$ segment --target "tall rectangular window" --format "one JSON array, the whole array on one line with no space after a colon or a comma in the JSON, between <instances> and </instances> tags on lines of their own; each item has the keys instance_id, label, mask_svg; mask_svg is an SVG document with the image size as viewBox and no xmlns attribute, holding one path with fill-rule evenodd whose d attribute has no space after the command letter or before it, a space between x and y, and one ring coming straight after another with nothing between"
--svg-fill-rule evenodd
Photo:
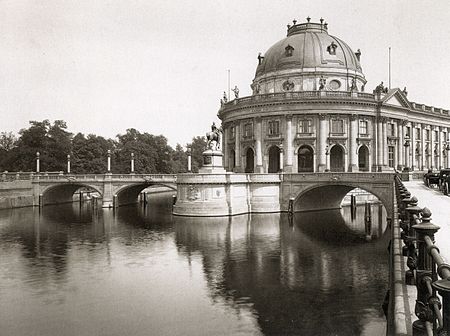
<instances>
[{"instance_id":1,"label":"tall rectangular window","mask_svg":"<svg viewBox=\"0 0 450 336\"><path fill-rule=\"evenodd\" d=\"M436 129L434 132L435 136L434 137L434 141L437 141L435 142L439 141L439 133Z\"/></svg>"},{"instance_id":2,"label":"tall rectangular window","mask_svg":"<svg viewBox=\"0 0 450 336\"><path fill-rule=\"evenodd\" d=\"M231 126L230 128L229 137L230 139L234 139L235 137L235 126Z\"/></svg>"},{"instance_id":3,"label":"tall rectangular window","mask_svg":"<svg viewBox=\"0 0 450 336\"><path fill-rule=\"evenodd\" d=\"M363 120L360 120L359 123L359 134L363 135L367 135L368 133L368 122Z\"/></svg>"},{"instance_id":4,"label":"tall rectangular window","mask_svg":"<svg viewBox=\"0 0 450 336\"><path fill-rule=\"evenodd\" d=\"M299 120L298 125L298 133L312 133L312 123L311 119L301 119L303 120Z\"/></svg>"},{"instance_id":5,"label":"tall rectangular window","mask_svg":"<svg viewBox=\"0 0 450 336\"><path fill-rule=\"evenodd\" d=\"M279 121L277 120L273 121L269 121L268 124L268 132L269 136L278 136L279 134Z\"/></svg>"},{"instance_id":6,"label":"tall rectangular window","mask_svg":"<svg viewBox=\"0 0 450 336\"><path fill-rule=\"evenodd\" d=\"M426 140L429 141L431 140L430 135L431 134L429 129L426 129Z\"/></svg>"},{"instance_id":7,"label":"tall rectangular window","mask_svg":"<svg viewBox=\"0 0 450 336\"><path fill-rule=\"evenodd\" d=\"M408 125L406 128L406 137L411 138L411 129Z\"/></svg>"},{"instance_id":8,"label":"tall rectangular window","mask_svg":"<svg viewBox=\"0 0 450 336\"><path fill-rule=\"evenodd\" d=\"M343 134L344 132L344 123L343 119L332 119L331 122L331 133L338 134Z\"/></svg>"},{"instance_id":9,"label":"tall rectangular window","mask_svg":"<svg viewBox=\"0 0 450 336\"><path fill-rule=\"evenodd\" d=\"M421 138L421 129L419 128L415 128L415 132L416 140L420 140Z\"/></svg>"},{"instance_id":10,"label":"tall rectangular window","mask_svg":"<svg viewBox=\"0 0 450 336\"><path fill-rule=\"evenodd\" d=\"M247 138L254 136L253 135L253 124L251 123L248 123L244 124L244 137Z\"/></svg>"},{"instance_id":11,"label":"tall rectangular window","mask_svg":"<svg viewBox=\"0 0 450 336\"><path fill-rule=\"evenodd\" d=\"M389 167L394 167L395 157L395 153L394 151L395 147L393 146L388 146L388 163Z\"/></svg>"},{"instance_id":12,"label":"tall rectangular window","mask_svg":"<svg viewBox=\"0 0 450 336\"><path fill-rule=\"evenodd\" d=\"M395 125L391 123L389 123L388 122L387 127L388 136L393 137L395 136Z\"/></svg>"}]
</instances>

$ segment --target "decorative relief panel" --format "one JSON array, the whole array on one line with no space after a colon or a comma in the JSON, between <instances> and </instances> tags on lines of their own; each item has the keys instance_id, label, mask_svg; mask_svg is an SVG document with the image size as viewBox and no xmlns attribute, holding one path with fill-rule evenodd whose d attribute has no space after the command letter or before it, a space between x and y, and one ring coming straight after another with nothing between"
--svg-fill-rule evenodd
<instances>
[{"instance_id":1,"label":"decorative relief panel","mask_svg":"<svg viewBox=\"0 0 450 336\"><path fill-rule=\"evenodd\" d=\"M201 198L201 193L198 187L197 187L193 185L189 185L187 189L187 198L189 201L193 201L198 200Z\"/></svg>"}]
</instances>

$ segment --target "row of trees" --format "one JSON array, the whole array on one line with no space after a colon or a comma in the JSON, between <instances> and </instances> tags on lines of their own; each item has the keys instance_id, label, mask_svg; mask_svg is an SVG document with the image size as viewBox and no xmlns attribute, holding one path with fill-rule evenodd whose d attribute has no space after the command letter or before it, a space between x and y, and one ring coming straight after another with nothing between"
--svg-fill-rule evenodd
<instances>
[{"instance_id":1,"label":"row of trees","mask_svg":"<svg viewBox=\"0 0 450 336\"><path fill-rule=\"evenodd\" d=\"M129 173L131 169L130 165L131 153L134 154L135 173L181 173L187 171L187 154L179 143L174 150L163 135L154 135L147 133L142 133L135 129L127 129L125 134L118 134L115 139L108 139L93 134L85 135L81 133L73 134L68 131L66 123L62 120L56 120L52 123L48 120L41 121L30 121L30 127L19 131L18 138L11 132L0 132L0 171L35 171L36 152L40 153L40 171L67 171L67 155L70 155L71 165L71 172L79 174L88 173L105 173L107 168L107 150L111 151L112 173ZM205 138L199 136L193 138L191 143L186 145L192 148L192 169L195 173L202 164L202 153L206 147Z\"/></svg>"}]
</instances>

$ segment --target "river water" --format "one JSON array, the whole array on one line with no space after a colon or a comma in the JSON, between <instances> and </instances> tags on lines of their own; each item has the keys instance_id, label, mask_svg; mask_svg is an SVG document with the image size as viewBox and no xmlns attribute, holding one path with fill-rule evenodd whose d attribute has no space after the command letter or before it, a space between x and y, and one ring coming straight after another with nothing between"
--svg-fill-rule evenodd
<instances>
[{"instance_id":1,"label":"river water","mask_svg":"<svg viewBox=\"0 0 450 336\"><path fill-rule=\"evenodd\" d=\"M0 335L11 335L271 335L384 335L385 321L381 307L388 285L388 247L389 236L385 230L386 224L378 220L378 205L373 206L373 240L365 240L363 217L364 208L358 208L356 221L351 222L349 209L295 214L292 223L285 214L246 215L229 218L188 218L171 216L171 195L151 196L147 207L135 206L123 207L116 210L93 210L88 203L45 207L41 210L29 208L0 211Z\"/></svg>"}]
</instances>

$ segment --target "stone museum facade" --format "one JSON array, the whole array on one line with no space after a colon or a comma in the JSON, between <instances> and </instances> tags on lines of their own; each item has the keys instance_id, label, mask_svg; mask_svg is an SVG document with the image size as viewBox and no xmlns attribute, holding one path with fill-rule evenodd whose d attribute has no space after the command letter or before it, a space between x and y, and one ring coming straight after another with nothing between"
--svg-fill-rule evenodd
<instances>
[{"instance_id":1,"label":"stone museum facade","mask_svg":"<svg viewBox=\"0 0 450 336\"><path fill-rule=\"evenodd\" d=\"M251 85L253 92L251 96L239 98L238 89L233 90L236 99L230 100L224 95L218 116L222 121L222 145L224 166L227 171L255 173L342 171L341 172L438 169L450 166L449 145L450 111L409 101L406 90L385 88L382 83L371 92L366 92L366 81L360 63L362 57L359 49L355 52L344 42L338 38L328 34L328 24L323 22L314 23L308 18L306 23L288 25L287 37L276 43L263 55L259 55L255 78Z\"/></svg>"}]
</instances>

